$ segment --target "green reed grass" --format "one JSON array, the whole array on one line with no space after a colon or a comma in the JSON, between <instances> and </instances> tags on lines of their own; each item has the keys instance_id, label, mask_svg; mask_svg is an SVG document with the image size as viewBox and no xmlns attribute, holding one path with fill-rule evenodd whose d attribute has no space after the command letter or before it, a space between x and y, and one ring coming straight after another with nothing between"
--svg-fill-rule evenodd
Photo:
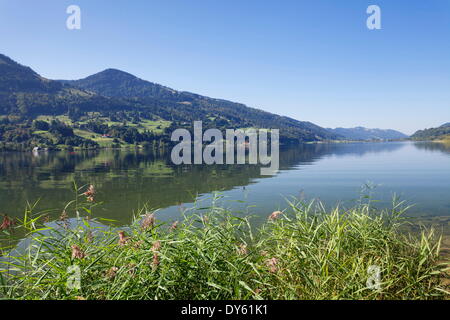
<instances>
[{"instance_id":1,"label":"green reed grass","mask_svg":"<svg viewBox=\"0 0 450 320\"><path fill-rule=\"evenodd\" d=\"M400 231L404 223L402 205L395 202L391 210L375 210L368 204L361 204L349 210L337 208L328 212L320 203L289 202L289 208L275 219L267 221L256 228L249 219L237 216L225 208L214 205L208 208L188 210L175 229L170 224L154 221L144 211L137 215L131 225L120 230L95 224L96 219L78 216L75 220L60 221L56 224L42 223L42 218L27 212L24 219L13 228L26 230L31 243L21 252L12 252L0 261L0 297L4 299L311 299L444 299L449 297L448 289L441 285L446 269L439 263L440 239L431 231L424 231L419 235L406 234ZM381 282L379 290L367 286L370 266L379 266ZM69 266L77 265L81 271L81 289L71 289L66 286L73 278ZM120 244L118 233L123 230L127 237ZM77 246L81 255L73 257L73 245Z\"/></svg>"}]
</instances>

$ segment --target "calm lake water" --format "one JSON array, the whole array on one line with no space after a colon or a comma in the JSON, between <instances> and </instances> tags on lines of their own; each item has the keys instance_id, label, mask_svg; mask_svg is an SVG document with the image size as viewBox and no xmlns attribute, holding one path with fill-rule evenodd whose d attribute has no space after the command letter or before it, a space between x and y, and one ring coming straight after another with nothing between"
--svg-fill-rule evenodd
<instances>
[{"instance_id":1,"label":"calm lake water","mask_svg":"<svg viewBox=\"0 0 450 320\"><path fill-rule=\"evenodd\" d=\"M169 157L145 151L122 151L114 150L38 153L0 153L0 212L13 216L22 216L27 202L33 203L40 199L35 211L53 209L52 216L58 217L66 203L74 199L73 180L79 185L93 183L98 191L97 199L104 204L96 209L93 215L117 220L123 224L129 223L134 212L146 205L150 208L159 209L158 218L165 220L173 220L179 217L181 209L191 206L196 199L202 202L201 206L207 205L214 191L222 191L224 205L249 214L265 217L274 210L287 207L286 199L293 196L305 200L319 199L329 206L340 204L349 208L360 198L362 185L369 182L377 187L372 192L373 199L381 200L375 206L388 206L394 193L414 206L408 213L412 216L433 216L450 217L450 146L434 143L390 142L386 143L359 143L302 145L280 151L280 173L272 177L260 176L260 167L252 165L226 166L173 166Z\"/></svg>"}]
</instances>

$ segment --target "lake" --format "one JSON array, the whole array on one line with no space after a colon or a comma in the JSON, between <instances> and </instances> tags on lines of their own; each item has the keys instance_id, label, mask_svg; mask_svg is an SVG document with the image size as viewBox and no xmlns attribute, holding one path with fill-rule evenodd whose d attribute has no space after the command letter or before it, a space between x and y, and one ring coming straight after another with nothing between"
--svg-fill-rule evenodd
<instances>
[{"instance_id":1,"label":"lake","mask_svg":"<svg viewBox=\"0 0 450 320\"><path fill-rule=\"evenodd\" d=\"M200 201L201 206L208 205L214 191L220 191L225 205L243 214L250 214L266 218L272 211L287 208L286 199L293 197L306 200L320 199L329 207L337 205L348 207L354 205L365 191L363 187L367 182L376 187L371 192L375 206L388 207L394 193L415 206L408 211L409 216L450 218L450 146L437 143L415 142L382 142L374 143L307 144L283 149L280 153L280 172L275 176L261 176L259 165L214 166L198 165L176 166L171 163L170 156L142 150L109 150L64 152L20 153L0 153L0 213L21 218L27 203L34 203L39 200L34 212L53 208L51 215L56 218L60 215L66 203L74 199L73 184L74 180L79 186L92 183L97 189L97 200L104 204L94 209L94 216L117 220L120 225L131 222L132 214L144 206L154 209L159 209L158 218L169 221L179 218L181 209L190 207L195 200Z\"/></svg>"}]
</instances>

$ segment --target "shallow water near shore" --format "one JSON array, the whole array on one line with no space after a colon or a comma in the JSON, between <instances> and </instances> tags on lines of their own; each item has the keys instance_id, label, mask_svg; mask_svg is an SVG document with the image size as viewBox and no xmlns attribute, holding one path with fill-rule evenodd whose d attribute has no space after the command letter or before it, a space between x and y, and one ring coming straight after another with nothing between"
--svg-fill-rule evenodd
<instances>
[{"instance_id":1,"label":"shallow water near shore","mask_svg":"<svg viewBox=\"0 0 450 320\"><path fill-rule=\"evenodd\" d=\"M357 203L361 195L370 193L376 207L389 207L394 193L414 207L408 211L408 215L438 222L442 225L448 225L450 220L450 148L443 143L382 142L374 143L318 144L302 145L285 148L280 152L280 172L275 176L260 176L260 165L238 165L234 166L220 165L209 166L205 165L175 166L170 162L170 155L140 150L113 150L34 153L0 153L0 213L15 217L21 217L27 203L39 202L33 211L52 209L50 215L55 218L59 216L66 203L74 199L73 182L80 186L93 183L98 191L97 200L103 204L94 210L94 216L117 220L119 224L130 224L132 215L145 205L152 209L159 209L157 218L168 221L177 219L183 209L191 207L195 201L201 202L196 206L208 206L213 192L218 191L222 194L221 204L245 215L250 214L264 218L274 210L287 208L286 200L292 197L308 200L317 199L331 207L337 205L351 207ZM370 190L362 190L367 182L372 186Z\"/></svg>"}]
</instances>

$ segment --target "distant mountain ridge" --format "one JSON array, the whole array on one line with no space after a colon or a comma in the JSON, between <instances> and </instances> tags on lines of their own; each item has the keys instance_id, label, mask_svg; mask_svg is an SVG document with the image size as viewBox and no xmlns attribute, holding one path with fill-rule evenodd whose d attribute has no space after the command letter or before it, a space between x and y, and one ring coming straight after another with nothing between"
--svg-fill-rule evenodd
<instances>
[{"instance_id":1,"label":"distant mountain ridge","mask_svg":"<svg viewBox=\"0 0 450 320\"><path fill-rule=\"evenodd\" d=\"M356 127L354 128L338 128L332 129L330 128L326 129L335 134L342 136L347 140L362 140L366 141L373 140L390 140L405 139L409 137L405 134L396 130L388 129L370 129L362 127Z\"/></svg>"}]
</instances>

